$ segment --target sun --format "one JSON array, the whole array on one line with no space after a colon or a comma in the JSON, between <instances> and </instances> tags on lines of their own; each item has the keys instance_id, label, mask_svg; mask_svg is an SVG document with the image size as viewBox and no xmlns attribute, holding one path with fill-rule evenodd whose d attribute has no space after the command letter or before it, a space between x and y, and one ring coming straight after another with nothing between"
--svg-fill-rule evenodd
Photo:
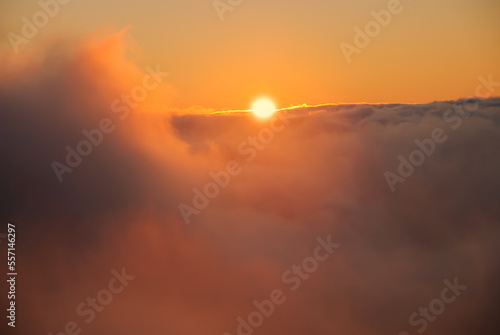
<instances>
[{"instance_id":1,"label":"sun","mask_svg":"<svg viewBox=\"0 0 500 335\"><path fill-rule=\"evenodd\" d=\"M273 115L276 110L276 107L273 101L268 98L259 98L253 103L252 107L252 111L256 117L264 119L267 118Z\"/></svg>"}]
</instances>

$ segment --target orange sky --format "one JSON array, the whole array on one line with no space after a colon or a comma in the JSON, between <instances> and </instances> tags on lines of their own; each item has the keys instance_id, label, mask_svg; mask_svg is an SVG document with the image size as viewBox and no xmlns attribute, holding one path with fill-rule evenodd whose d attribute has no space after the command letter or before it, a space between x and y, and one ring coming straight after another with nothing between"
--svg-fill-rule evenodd
<instances>
[{"instance_id":1,"label":"orange sky","mask_svg":"<svg viewBox=\"0 0 500 335\"><path fill-rule=\"evenodd\" d=\"M340 47L342 42L354 45L355 27L363 29L373 18L370 11L387 10L389 1L351 1L247 0L222 14L221 20L211 0L81 1L73 0L59 9L27 44L19 46L21 51L55 36L88 34L105 29L118 31L130 25L129 32L141 53L134 56L141 67L158 64L170 74L169 80L177 90L174 104L181 108L197 105L217 109L248 109L254 98L262 94L273 97L279 107L301 104L314 104L344 102L424 102L473 96L478 76L492 74L494 78L500 77L500 46L498 38L500 2L487 0L401 0L398 14L391 14L391 22L372 38L371 43L352 56L352 61L349 65ZM4 37L0 45L2 52L12 50L8 37L9 33L21 34L23 16L31 19L41 6L35 1L22 0L8 4L3 2L0 6L0 32Z\"/></svg>"}]
</instances>

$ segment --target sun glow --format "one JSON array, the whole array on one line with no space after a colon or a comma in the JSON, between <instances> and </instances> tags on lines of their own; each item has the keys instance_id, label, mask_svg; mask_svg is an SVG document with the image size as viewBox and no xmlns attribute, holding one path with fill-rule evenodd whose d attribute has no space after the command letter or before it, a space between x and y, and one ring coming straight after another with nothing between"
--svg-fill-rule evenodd
<instances>
[{"instance_id":1,"label":"sun glow","mask_svg":"<svg viewBox=\"0 0 500 335\"><path fill-rule=\"evenodd\" d=\"M253 103L252 108L252 113L259 118L267 118L273 115L276 110L276 107L273 101L268 98L259 98Z\"/></svg>"}]
</instances>

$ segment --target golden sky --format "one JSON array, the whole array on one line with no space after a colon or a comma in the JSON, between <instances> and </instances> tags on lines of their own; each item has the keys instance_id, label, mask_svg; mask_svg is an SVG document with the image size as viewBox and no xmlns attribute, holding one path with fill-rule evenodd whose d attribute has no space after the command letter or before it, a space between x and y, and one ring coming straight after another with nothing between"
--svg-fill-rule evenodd
<instances>
[{"instance_id":1,"label":"golden sky","mask_svg":"<svg viewBox=\"0 0 500 335\"><path fill-rule=\"evenodd\" d=\"M248 109L255 97L264 94L274 98L279 108L294 105L345 102L424 102L472 96L480 75L500 77L500 42L498 36L500 29L500 0L403 0L397 5L385 0L356 1L322 0L245 0L222 13L218 13L212 0L145 0L141 1L107 0L93 1L73 0L60 6L58 11L21 50L55 37L86 35L105 30L116 32L130 25L129 33L140 52L134 56L141 67L157 64L170 73L169 80L177 91L174 104L181 108L197 105L217 109ZM40 7L37 1L21 0L0 5L0 33L4 36L0 45L2 51L12 50L8 37L9 33L21 34L24 16L31 20ZM391 15L390 22L372 37L369 44L353 54L349 64L341 49L341 42L355 46L355 27L365 30L365 25L374 20L372 13L387 10L392 4L399 12Z\"/></svg>"}]
</instances>

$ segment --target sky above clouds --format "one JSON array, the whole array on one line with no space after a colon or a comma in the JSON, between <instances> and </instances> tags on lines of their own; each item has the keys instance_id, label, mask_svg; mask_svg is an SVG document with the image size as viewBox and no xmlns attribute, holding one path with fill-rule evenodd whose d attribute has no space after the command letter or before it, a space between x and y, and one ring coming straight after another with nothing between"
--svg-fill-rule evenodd
<instances>
[{"instance_id":1,"label":"sky above clouds","mask_svg":"<svg viewBox=\"0 0 500 335\"><path fill-rule=\"evenodd\" d=\"M356 26L363 30L366 24L373 20L372 11L379 12L388 8L388 0L354 1L246 0L224 13L222 22L211 0L81 1L73 0L61 6L59 10L28 44L28 48L62 35L89 34L99 31L116 32L128 26L136 51L136 61L142 65L159 64L171 74L170 81L178 90L174 100L177 106L185 108L197 105L217 109L248 109L255 97L262 94L272 95L280 107L309 104L348 102L391 102L424 103L472 96L479 74L489 73L500 76L498 61L500 50L498 39L500 2L491 0L401 0L399 14L393 14L389 24L358 54L352 54L352 61L349 65L340 47L341 43L354 44ZM12 32L19 34L23 25L22 17L31 18L40 8L36 1L22 0L0 4L0 32L3 37ZM1 50L12 49L5 37L0 43Z\"/></svg>"}]
</instances>

